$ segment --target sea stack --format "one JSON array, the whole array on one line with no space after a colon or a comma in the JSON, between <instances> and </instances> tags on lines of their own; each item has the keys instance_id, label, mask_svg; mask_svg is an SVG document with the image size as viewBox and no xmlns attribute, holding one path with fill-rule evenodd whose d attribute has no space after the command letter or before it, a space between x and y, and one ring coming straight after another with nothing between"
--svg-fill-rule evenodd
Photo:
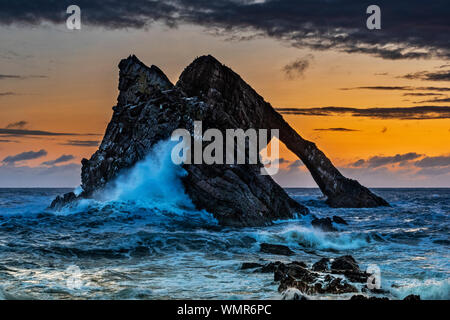
<instances>
[{"instance_id":1,"label":"sea stack","mask_svg":"<svg viewBox=\"0 0 450 320\"><path fill-rule=\"evenodd\" d=\"M185 69L175 86L157 66L148 67L133 55L119 63L119 98L101 145L89 160L82 159L82 193L76 198L89 198L111 181L115 179L122 170L129 168L144 158L158 142L169 139L174 129L185 128L193 134L194 121L202 121L203 129L216 128L223 132L227 129L279 129L280 140L303 161L327 199L327 203L333 207L365 207L388 206L387 202L353 180L344 177L316 145L302 138L282 117L274 108L259 95L237 74L210 55L199 57ZM260 174L262 163L238 165L218 164L183 164L187 174L183 179L185 190L196 207L212 213L222 226L261 226L270 224L274 220L291 218L308 213L308 209L289 197L285 191L269 176ZM53 200L51 208L59 208L67 204L67 200L76 201L72 195Z\"/></svg>"}]
</instances>

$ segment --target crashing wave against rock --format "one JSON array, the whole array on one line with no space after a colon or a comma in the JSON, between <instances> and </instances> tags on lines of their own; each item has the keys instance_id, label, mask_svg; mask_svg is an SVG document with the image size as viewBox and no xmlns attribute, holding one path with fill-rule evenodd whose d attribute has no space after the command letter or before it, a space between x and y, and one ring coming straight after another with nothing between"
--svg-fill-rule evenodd
<instances>
[{"instance_id":1,"label":"crashing wave against rock","mask_svg":"<svg viewBox=\"0 0 450 320\"><path fill-rule=\"evenodd\" d=\"M328 197L327 202L331 207L364 207L387 206L387 202L353 180L345 178L315 144L304 139L259 95L237 74L210 55L199 57L183 71L177 84L173 85L161 70L155 66L148 67L133 55L119 62L119 91L118 104L113 108L114 112L98 151L88 160L82 159L82 192L78 197L67 195L55 199L50 207L57 209L76 199L93 197L95 192L104 188L107 183L115 179L122 170L132 167L146 155L159 141L168 140L175 129L184 128L193 133L194 121L202 121L203 129L216 128L223 132L227 129L279 129L281 141L303 161L324 194ZM223 226L264 226L278 219L286 219L308 214L308 209L289 197L285 191L268 176L260 175L261 164L230 165L226 164L184 164L187 175L182 178L186 192L197 208L210 211Z\"/></svg>"}]
</instances>

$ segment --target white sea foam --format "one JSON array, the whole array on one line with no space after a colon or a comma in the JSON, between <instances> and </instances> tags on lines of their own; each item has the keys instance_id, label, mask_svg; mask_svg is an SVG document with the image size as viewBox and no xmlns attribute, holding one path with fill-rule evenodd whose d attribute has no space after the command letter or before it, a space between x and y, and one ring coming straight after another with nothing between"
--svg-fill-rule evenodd
<instances>
[{"instance_id":1,"label":"white sea foam","mask_svg":"<svg viewBox=\"0 0 450 320\"><path fill-rule=\"evenodd\" d=\"M276 232L272 231L261 231L257 233L257 239L261 242L266 242L277 243L286 245L299 246L317 249L324 249L345 250L361 248L369 244L365 237L353 234L339 233L331 233L323 232L314 228L298 225L289 225Z\"/></svg>"},{"instance_id":2,"label":"white sea foam","mask_svg":"<svg viewBox=\"0 0 450 320\"><path fill-rule=\"evenodd\" d=\"M154 146L150 153L141 161L135 164L133 168L124 172L107 187L101 196L104 200L111 201L130 201L148 205L152 205L157 206L161 209L172 209L180 207L186 207L193 208L192 202L186 194L180 178L188 174L182 167L174 164L171 160L172 141L162 141Z\"/></svg>"},{"instance_id":3,"label":"white sea foam","mask_svg":"<svg viewBox=\"0 0 450 320\"><path fill-rule=\"evenodd\" d=\"M420 295L421 299L426 300L450 300L450 279L445 279L441 280L433 279L420 280L416 279L408 279L397 287L391 289L398 297L402 299L407 296L411 294Z\"/></svg>"},{"instance_id":4,"label":"white sea foam","mask_svg":"<svg viewBox=\"0 0 450 320\"><path fill-rule=\"evenodd\" d=\"M171 160L171 152L175 142L169 141L161 141L155 145L143 160L136 163L132 168L122 171L117 178L107 184L105 188L94 195L94 199L82 199L76 202L74 206L63 209L60 214L71 214L89 211L89 209L96 208L101 210L107 207L119 213L125 211L135 212L139 209L151 209L152 215L148 218L155 221L175 219L180 220L186 219L188 223L196 221L200 224L218 224L209 212L196 210L190 198L186 193L181 179L188 174L181 166L174 164Z\"/></svg>"}]
</instances>

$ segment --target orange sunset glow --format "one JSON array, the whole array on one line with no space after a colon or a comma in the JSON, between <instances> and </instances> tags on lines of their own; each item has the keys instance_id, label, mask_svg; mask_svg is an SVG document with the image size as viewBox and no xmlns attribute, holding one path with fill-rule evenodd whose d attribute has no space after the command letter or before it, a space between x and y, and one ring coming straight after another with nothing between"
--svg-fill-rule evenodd
<instances>
[{"instance_id":1,"label":"orange sunset glow","mask_svg":"<svg viewBox=\"0 0 450 320\"><path fill-rule=\"evenodd\" d=\"M148 65L158 65L174 83L184 67L197 56L211 54L238 73L275 108L310 108L335 107L360 109L381 108L411 108L421 106L441 107L436 115L433 111L404 118L400 115L389 116L355 115L348 112L340 112L324 115L283 113L284 117L303 137L316 143L343 172L369 186L387 187L392 186L449 186L450 124L448 101L448 78L440 81L404 76L421 72L436 73L449 72L447 60L437 57L416 60L406 59L391 60L361 53L347 53L332 49L320 51L290 46L270 37L256 37L245 41L231 40L225 35L215 35L199 25L185 24L178 28L172 28L156 22L150 28L139 30L103 30L86 24L80 32L69 31L62 25L47 25L30 29L13 25L1 27L0 72L4 75L17 75L0 79L0 128L4 128L0 136L0 160L29 151L45 150L46 155L39 158L2 164L0 172L0 186L64 186L73 187L79 184L80 161L94 152L102 138L118 93L118 61L133 53ZM280 184L287 186L316 186L303 166L287 168L296 158L282 146L280 157L289 161L281 166L282 170L275 178ZM402 161L387 162L380 166L353 166L357 160L368 160L373 157L391 157L413 153L418 156ZM428 167L421 167L415 164L423 158L437 158L444 162ZM287 71L286 67L298 60L306 63L303 69ZM70 160L50 166L41 164L57 159L63 155L70 156ZM47 170L46 178L32 177L39 168ZM28 134L27 131L44 131L52 134Z\"/></svg>"}]
</instances>

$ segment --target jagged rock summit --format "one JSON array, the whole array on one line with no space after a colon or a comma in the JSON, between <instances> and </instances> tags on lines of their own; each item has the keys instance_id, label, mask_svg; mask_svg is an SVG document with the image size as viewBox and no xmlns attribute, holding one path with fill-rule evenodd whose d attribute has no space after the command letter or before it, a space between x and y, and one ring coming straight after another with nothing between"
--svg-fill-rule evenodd
<instances>
[{"instance_id":1,"label":"jagged rock summit","mask_svg":"<svg viewBox=\"0 0 450 320\"><path fill-rule=\"evenodd\" d=\"M82 192L77 198L91 198L109 182L115 179L122 170L129 168L144 158L158 142L169 139L174 129L185 128L193 134L194 121L202 121L203 129L216 128L223 132L227 129L279 129L281 141L303 161L324 194L328 197L327 202L331 207L366 207L385 206L389 204L354 180L345 178L313 143L303 139L280 115L237 74L210 55L199 57L184 70L175 86L157 66L148 67L133 55L120 62L118 102L99 149L89 160L82 159ZM185 190L196 207L211 212L223 226L259 226L266 225L277 219L285 219L307 214L308 209L289 197L285 191L268 176L260 174L261 164L230 165L183 164L187 174L183 179ZM59 208L71 201L76 201L74 196L65 195L54 200L51 208Z\"/></svg>"}]
</instances>

